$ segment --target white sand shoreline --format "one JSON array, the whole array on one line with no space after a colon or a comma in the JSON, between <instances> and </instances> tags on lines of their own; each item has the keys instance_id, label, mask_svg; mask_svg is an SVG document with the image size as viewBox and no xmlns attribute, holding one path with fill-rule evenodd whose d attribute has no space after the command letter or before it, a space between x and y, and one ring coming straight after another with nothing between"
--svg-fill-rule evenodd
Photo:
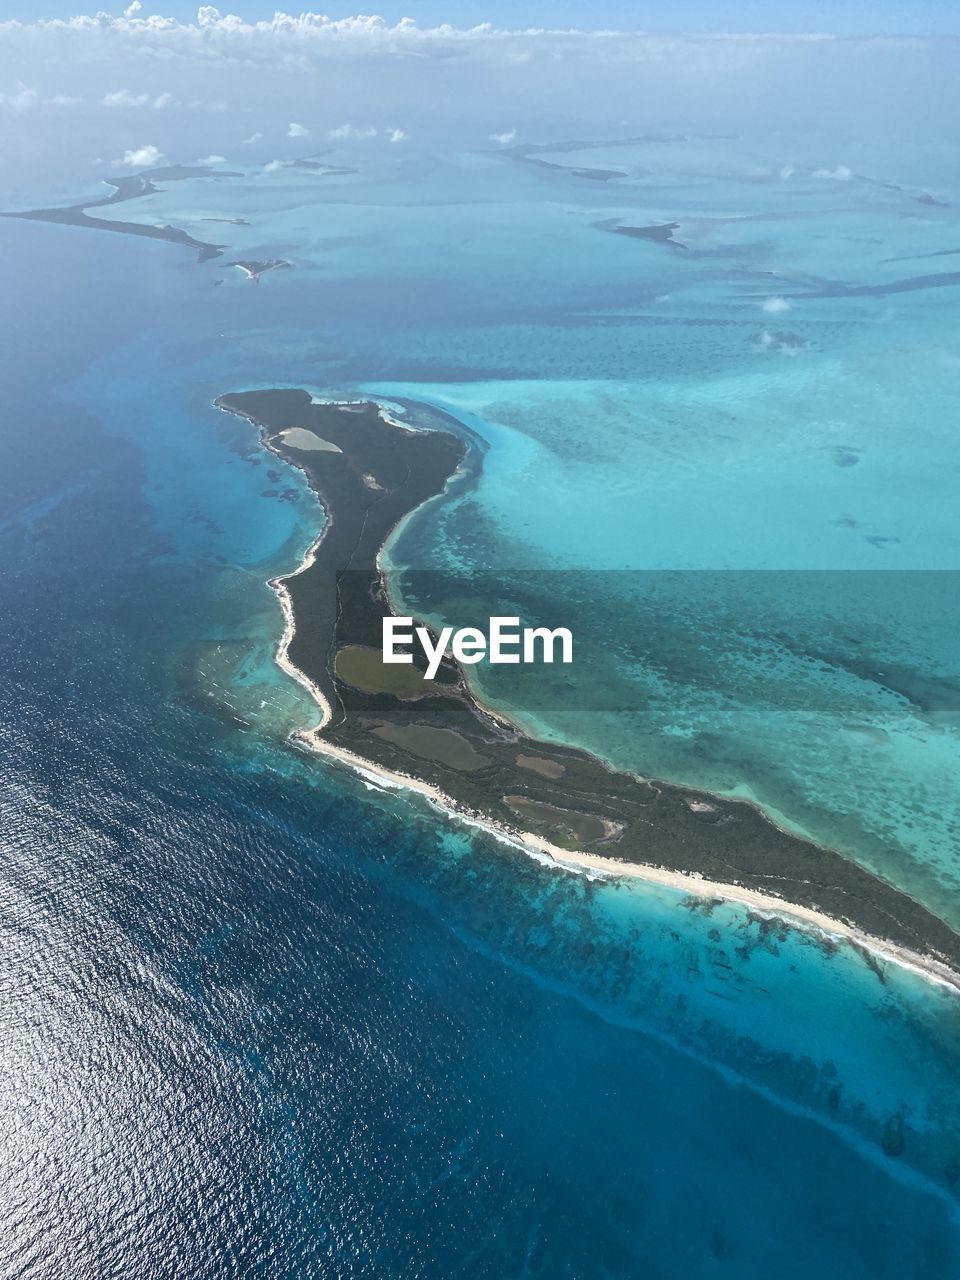
<instances>
[{"instance_id":1,"label":"white sand shoreline","mask_svg":"<svg viewBox=\"0 0 960 1280\"><path fill-rule=\"evenodd\" d=\"M876 938L822 912L741 886L711 880L696 872L681 872L649 864L630 863L599 855L564 849L530 832L506 830L489 818L463 810L454 800L434 786L410 775L392 771L325 740L319 728L292 733L292 740L387 788L408 790L420 794L445 815L478 828L493 837L566 871L616 878L626 878L677 890L703 899L716 898L742 905L765 917L779 919L791 927L836 941L850 943L871 953L876 958L917 974L938 987L960 994L960 976L947 965L890 941Z\"/></svg>"},{"instance_id":2,"label":"white sand shoreline","mask_svg":"<svg viewBox=\"0 0 960 1280\"><path fill-rule=\"evenodd\" d=\"M307 675L289 659L289 648L295 633L295 621L290 593L286 585L287 581L299 575L313 565L318 549L332 524L330 512L324 507L324 523L317 537L309 544L296 568L290 572L267 580L267 585L278 596L284 621L284 627L274 658L277 666L309 693L321 713L321 721L316 727L316 731L323 730L332 718L332 708L320 689ZM267 433L254 418L238 409L229 408L215 401L216 407L227 413L244 418L257 428L261 444L286 465L295 465L286 457L274 449ZM309 483L309 477L304 469L300 468Z\"/></svg>"}]
</instances>

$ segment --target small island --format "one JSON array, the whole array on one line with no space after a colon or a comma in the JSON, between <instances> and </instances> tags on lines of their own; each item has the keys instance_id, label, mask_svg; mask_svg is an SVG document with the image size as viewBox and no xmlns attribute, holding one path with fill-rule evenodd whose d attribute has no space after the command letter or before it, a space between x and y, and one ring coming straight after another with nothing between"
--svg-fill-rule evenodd
<instances>
[{"instance_id":1,"label":"small island","mask_svg":"<svg viewBox=\"0 0 960 1280\"><path fill-rule=\"evenodd\" d=\"M245 278L257 283L263 275L274 270L291 267L293 263L284 259L273 259L271 260L240 260L231 262L225 265L237 268L244 274Z\"/></svg>"},{"instance_id":2,"label":"small island","mask_svg":"<svg viewBox=\"0 0 960 1280\"><path fill-rule=\"evenodd\" d=\"M323 715L319 727L294 735L298 743L390 784L419 790L439 806L569 866L601 874L630 875L688 890L693 907L711 898L739 900L764 920L779 918L816 932L829 947L838 936L857 946L881 982L885 959L914 966L933 979L960 986L960 934L911 896L841 854L784 831L752 805L613 769L584 750L536 740L479 701L462 668L448 656L433 682L423 680L423 667L382 664L382 619L394 611L380 554L402 519L453 484L468 482L481 464L481 451L466 429L451 421L449 430L414 430L372 402L323 403L302 390L278 389L224 394L216 405L257 425L266 448L304 471L327 513L322 532L295 572L274 581L287 622L277 661L315 697Z\"/></svg>"},{"instance_id":3,"label":"small island","mask_svg":"<svg viewBox=\"0 0 960 1280\"><path fill-rule=\"evenodd\" d=\"M663 224L655 224L646 226L616 225L611 228L616 234L636 239L641 239L682 249L686 249L690 247L682 241L676 239L674 233L681 227L677 221Z\"/></svg>"}]
</instances>

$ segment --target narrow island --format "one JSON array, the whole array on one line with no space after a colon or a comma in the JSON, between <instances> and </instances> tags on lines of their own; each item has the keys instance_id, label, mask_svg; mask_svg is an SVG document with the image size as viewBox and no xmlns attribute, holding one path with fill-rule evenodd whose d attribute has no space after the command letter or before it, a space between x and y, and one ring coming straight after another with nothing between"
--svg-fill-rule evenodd
<instances>
[{"instance_id":1,"label":"narrow island","mask_svg":"<svg viewBox=\"0 0 960 1280\"><path fill-rule=\"evenodd\" d=\"M661 143L683 143L687 141L686 135L662 134L647 134L626 138L599 140L568 140L544 144L530 143L516 143L497 152L519 163L559 175L603 183L612 182L629 177L628 169L620 169L565 165L560 162L543 158L548 155L560 155L600 149L609 149Z\"/></svg>"},{"instance_id":2,"label":"narrow island","mask_svg":"<svg viewBox=\"0 0 960 1280\"><path fill-rule=\"evenodd\" d=\"M295 159L289 163L288 167L320 177L343 176L355 175L361 171L355 168L332 164L309 158Z\"/></svg>"},{"instance_id":3,"label":"narrow island","mask_svg":"<svg viewBox=\"0 0 960 1280\"><path fill-rule=\"evenodd\" d=\"M641 239L682 249L689 249L688 245L676 238L674 233L681 227L678 222L663 223L646 226L636 226L619 224L612 227L613 233L636 239Z\"/></svg>"},{"instance_id":4,"label":"narrow island","mask_svg":"<svg viewBox=\"0 0 960 1280\"><path fill-rule=\"evenodd\" d=\"M445 810L469 819L516 844L537 849L562 865L610 875L634 876L688 890L692 904L708 899L739 900L762 919L778 918L821 935L826 946L840 936L857 948L882 982L885 959L916 968L932 979L960 988L960 935L924 905L847 857L781 830L755 806L613 769L584 750L536 740L479 701L460 666L448 656L434 682L425 682L421 667L383 665L381 654L382 619L394 611L380 553L401 520L479 467L479 451L458 423L449 430L411 429L373 402L321 403L302 390L274 389L225 394L215 404L257 425L266 448L303 471L326 509L324 528L296 571L271 583L281 599L286 624L277 662L310 691L323 713L319 727L294 734L296 742L387 783L420 791Z\"/></svg>"},{"instance_id":5,"label":"narrow island","mask_svg":"<svg viewBox=\"0 0 960 1280\"><path fill-rule=\"evenodd\" d=\"M5 212L0 215L5 217L75 226L166 241L196 250L198 262L202 263L219 257L227 246L200 240L181 228L169 224L161 225L103 218L89 214L89 210L110 206L153 194L161 189L156 184L161 181L180 181L195 178L230 178L243 176L239 173L202 166L171 165L107 180L107 185L113 188L112 193L99 199L61 207L43 208L20 212ZM240 224L242 220L229 219Z\"/></svg>"}]
</instances>

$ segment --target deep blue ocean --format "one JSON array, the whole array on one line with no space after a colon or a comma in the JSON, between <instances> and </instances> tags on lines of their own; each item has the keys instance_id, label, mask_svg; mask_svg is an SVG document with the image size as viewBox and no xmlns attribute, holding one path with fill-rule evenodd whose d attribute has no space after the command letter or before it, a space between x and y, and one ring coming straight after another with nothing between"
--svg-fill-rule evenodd
<instances>
[{"instance_id":1,"label":"deep blue ocean","mask_svg":"<svg viewBox=\"0 0 960 1280\"><path fill-rule=\"evenodd\" d=\"M210 271L173 246L37 224L2 222L4 342L0 350L0 822L2 1279L388 1277L691 1280L696 1277L947 1280L960 1274L960 1001L917 976L888 966L880 975L849 948L760 922L733 908L567 874L294 751L285 735L312 710L271 664L281 621L265 579L296 563L323 516L297 474L273 473L252 432L210 407L215 394L247 385L408 385L430 361L410 354L421 334L462 320L468 303L439 284L413 299L406 353L375 365L350 345L377 314L383 336L403 332L406 282L297 278L210 289Z\"/></svg>"}]
</instances>

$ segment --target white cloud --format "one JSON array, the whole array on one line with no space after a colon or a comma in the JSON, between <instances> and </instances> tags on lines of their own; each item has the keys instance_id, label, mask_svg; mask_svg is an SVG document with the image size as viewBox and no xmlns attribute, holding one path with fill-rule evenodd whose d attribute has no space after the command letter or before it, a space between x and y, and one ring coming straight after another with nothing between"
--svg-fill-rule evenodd
<instances>
[{"instance_id":1,"label":"white cloud","mask_svg":"<svg viewBox=\"0 0 960 1280\"><path fill-rule=\"evenodd\" d=\"M0 28L38 29L77 32L123 31L147 36L162 32L166 49L171 47L167 37L173 35L181 46L212 48L207 42L209 34L224 35L247 43L293 41L312 44L317 51L341 55L347 47L390 52L438 50L442 53L468 46L500 47L506 59L520 66L543 54L550 59L588 46L616 60L653 62L673 57L683 62L707 53L711 62L735 67L786 50L870 46L883 50L927 51L938 43L936 37L865 37L855 42L824 34L658 35L635 31L558 28L499 28L488 22L464 29L447 23L434 27L422 27L407 17L392 25L376 15L330 18L312 11L293 14L277 11L272 17L248 22L213 5L200 5L193 23L156 15L144 17L141 0L131 0L119 18L104 12L65 19L39 19L32 23L0 22Z\"/></svg>"},{"instance_id":2,"label":"white cloud","mask_svg":"<svg viewBox=\"0 0 960 1280\"><path fill-rule=\"evenodd\" d=\"M259 131L242 140L242 145L252 145L259 141L263 138L263 133Z\"/></svg>"},{"instance_id":3,"label":"white cloud","mask_svg":"<svg viewBox=\"0 0 960 1280\"><path fill-rule=\"evenodd\" d=\"M138 148L126 150L120 163L130 167L149 168L156 166L164 159L163 155L155 145L147 144Z\"/></svg>"},{"instance_id":4,"label":"white cloud","mask_svg":"<svg viewBox=\"0 0 960 1280\"><path fill-rule=\"evenodd\" d=\"M83 104L83 97L57 93L48 98L43 97L37 90L18 81L11 92L0 95L0 107L18 114L25 112L36 106L72 107Z\"/></svg>"},{"instance_id":5,"label":"white cloud","mask_svg":"<svg viewBox=\"0 0 960 1280\"><path fill-rule=\"evenodd\" d=\"M309 130L301 124L295 122L291 122L288 127L287 136L293 138L304 137L308 135Z\"/></svg>"},{"instance_id":6,"label":"white cloud","mask_svg":"<svg viewBox=\"0 0 960 1280\"><path fill-rule=\"evenodd\" d=\"M227 158L221 155L216 154L212 154L194 161L196 165L208 167L220 164L225 163Z\"/></svg>"},{"instance_id":7,"label":"white cloud","mask_svg":"<svg viewBox=\"0 0 960 1280\"><path fill-rule=\"evenodd\" d=\"M771 352L775 352L787 358L794 358L802 354L805 348L803 343L792 338L788 335L776 334L766 331L760 335L759 344L761 349Z\"/></svg>"},{"instance_id":8,"label":"white cloud","mask_svg":"<svg viewBox=\"0 0 960 1280\"><path fill-rule=\"evenodd\" d=\"M774 296L766 299L762 305L762 312L769 314L778 314L787 312L792 309L792 305L788 299L778 296Z\"/></svg>"},{"instance_id":9,"label":"white cloud","mask_svg":"<svg viewBox=\"0 0 960 1280\"><path fill-rule=\"evenodd\" d=\"M173 95L169 92L163 92L151 99L151 95L147 93L135 94L125 88L104 95L101 100L101 105L112 108L141 108L150 105L156 110L161 110L169 106L173 101Z\"/></svg>"},{"instance_id":10,"label":"white cloud","mask_svg":"<svg viewBox=\"0 0 960 1280\"><path fill-rule=\"evenodd\" d=\"M391 128L386 131L389 142L395 144L405 141L407 137L406 131L399 128Z\"/></svg>"},{"instance_id":11,"label":"white cloud","mask_svg":"<svg viewBox=\"0 0 960 1280\"><path fill-rule=\"evenodd\" d=\"M133 94L126 88L105 94L101 100L101 105L112 108L125 107L143 107L149 102L149 95L145 93L137 95Z\"/></svg>"},{"instance_id":12,"label":"white cloud","mask_svg":"<svg viewBox=\"0 0 960 1280\"><path fill-rule=\"evenodd\" d=\"M34 89L25 85L22 81L18 81L12 93L0 95L0 105L18 114L30 109L41 101L40 94Z\"/></svg>"},{"instance_id":13,"label":"white cloud","mask_svg":"<svg viewBox=\"0 0 960 1280\"><path fill-rule=\"evenodd\" d=\"M853 137L866 125L883 129L891 122L918 133L932 118L955 119L960 109L960 78L953 73L957 46L955 38L841 38L792 35L659 35L634 31L514 30L493 26L428 25L370 17L327 18L304 10L334 6L304 5L252 21L229 14L230 0L194 6L190 22L157 15L183 5L96 0L57 6L87 12L85 17L15 21L0 18L4 66L47 98L55 87L98 101L106 84L150 87L151 103L160 92L152 77L161 74L182 108L197 99L206 113L215 93L234 108L243 108L259 70L268 69L273 119L320 121L335 101L337 115L310 126L314 135L325 134L331 120L400 121L412 102L447 100L449 110L417 125L418 140L434 131L483 138L494 134L493 147L540 135L542 122L576 119L598 139L609 126L610 102L620 102L636 129L667 132L681 115L691 128L735 132L742 117L763 119L773 132L798 123L821 125L842 118ZM0 83L4 112L29 109L37 100ZM54 67L70 67L70 81L48 82ZM274 5L247 0L246 8L272 12ZM580 6L585 26L594 20L591 5ZM856 94L855 84L870 83L870 94ZM841 177L831 158L825 172ZM814 165L797 170L809 181ZM36 0L36 12L55 7Z\"/></svg>"},{"instance_id":14,"label":"white cloud","mask_svg":"<svg viewBox=\"0 0 960 1280\"><path fill-rule=\"evenodd\" d=\"M286 166L285 162L278 159L274 159L267 163L263 166L264 172L270 173L278 171Z\"/></svg>"},{"instance_id":15,"label":"white cloud","mask_svg":"<svg viewBox=\"0 0 960 1280\"><path fill-rule=\"evenodd\" d=\"M329 138L338 140L353 139L370 139L377 136L377 129L373 127L359 128L349 123L329 130Z\"/></svg>"},{"instance_id":16,"label":"white cloud","mask_svg":"<svg viewBox=\"0 0 960 1280\"><path fill-rule=\"evenodd\" d=\"M815 178L841 181L848 181L852 176L851 170L847 166L840 165L833 169L822 168L815 171L813 175Z\"/></svg>"},{"instance_id":17,"label":"white cloud","mask_svg":"<svg viewBox=\"0 0 960 1280\"><path fill-rule=\"evenodd\" d=\"M790 179L794 175L795 171L794 167L790 165L786 165L781 168L779 175L781 180L786 181Z\"/></svg>"}]
</instances>

